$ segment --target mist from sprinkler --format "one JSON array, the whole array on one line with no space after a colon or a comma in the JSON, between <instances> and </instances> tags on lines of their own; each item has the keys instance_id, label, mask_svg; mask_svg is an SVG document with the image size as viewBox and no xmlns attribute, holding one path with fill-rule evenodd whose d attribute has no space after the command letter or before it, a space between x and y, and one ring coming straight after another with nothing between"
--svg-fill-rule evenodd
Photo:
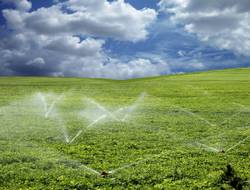
<instances>
[{"instance_id":1,"label":"mist from sprinkler","mask_svg":"<svg viewBox=\"0 0 250 190\"><path fill-rule=\"evenodd\" d=\"M240 110L240 111L234 114L227 118L219 124L217 125L217 124L212 123L206 119L195 113L188 110L187 109L180 106L175 105L171 105L174 107L182 111L199 119L205 122L212 127L214 127L220 125L222 125L229 121L233 118L237 116L243 112L245 110ZM250 111L250 108L247 107L241 104L237 103L232 103L239 106L246 110Z\"/></svg>"},{"instance_id":2,"label":"mist from sprinkler","mask_svg":"<svg viewBox=\"0 0 250 190\"><path fill-rule=\"evenodd\" d=\"M143 92L134 103L135 104L133 104L129 107L128 108L124 116L121 120L123 122L125 122L129 116L139 105L144 99L147 94L144 92ZM121 111L125 110L126 109L121 109Z\"/></svg>"},{"instance_id":3,"label":"mist from sprinkler","mask_svg":"<svg viewBox=\"0 0 250 190\"><path fill-rule=\"evenodd\" d=\"M222 149L218 149L214 147L208 146L208 145L196 142L195 144L204 149L210 152L214 152L218 153L222 151Z\"/></svg>"},{"instance_id":4,"label":"mist from sprinkler","mask_svg":"<svg viewBox=\"0 0 250 190\"><path fill-rule=\"evenodd\" d=\"M171 105L174 107L190 115L192 115L192 116L197 118L201 120L202 121L203 121L209 125L213 127L218 125L212 123L206 119L197 114L194 113L182 107L174 105Z\"/></svg>"},{"instance_id":5,"label":"mist from sprinkler","mask_svg":"<svg viewBox=\"0 0 250 190\"><path fill-rule=\"evenodd\" d=\"M82 164L81 163L81 167L90 172L94 174L99 176L100 175L100 171L99 173L96 169L95 171L94 169Z\"/></svg>"},{"instance_id":6,"label":"mist from sprinkler","mask_svg":"<svg viewBox=\"0 0 250 190\"><path fill-rule=\"evenodd\" d=\"M234 149L249 139L247 138L250 138L250 136L248 136L242 140L238 142L232 146L226 149L218 149L214 147L209 146L205 144L200 143L196 142L198 143L194 143L196 144L205 150L212 152L221 153L227 153L232 150Z\"/></svg>"},{"instance_id":7,"label":"mist from sprinkler","mask_svg":"<svg viewBox=\"0 0 250 190\"><path fill-rule=\"evenodd\" d=\"M148 158L141 160L128 164L125 165L121 167L108 171L107 173L111 175L118 172L118 171L123 170L127 168L129 168L133 166L137 165L150 159Z\"/></svg>"},{"instance_id":8,"label":"mist from sprinkler","mask_svg":"<svg viewBox=\"0 0 250 190\"><path fill-rule=\"evenodd\" d=\"M49 119L52 115L53 112L54 119L57 120L59 127L58 127L62 133L64 138L66 142L67 143L71 142L70 141L69 135L67 129L64 125L64 123L62 119L58 114L56 111L56 105L64 98L65 94L63 93L62 93L59 95L58 95L51 93L43 93L39 92L35 97L36 98L38 98L42 104L43 108L44 118ZM38 100L36 99L35 99L36 101Z\"/></svg>"},{"instance_id":9,"label":"mist from sprinkler","mask_svg":"<svg viewBox=\"0 0 250 190\"><path fill-rule=\"evenodd\" d=\"M89 124L86 128L89 128L95 125L101 121L105 119L111 118L112 120L120 122L126 122L126 121L130 115L132 113L136 110L140 103L142 102L146 95L146 93L142 93L132 105L130 106L123 107L118 109L113 112L110 111L102 105L93 99L87 98L84 99L89 103L93 105L99 110L102 112L102 115L100 116ZM77 132L77 134L67 143L71 144L83 133L83 129L82 129ZM124 112L125 110L125 113L123 117L121 118L120 119L117 115Z\"/></svg>"},{"instance_id":10,"label":"mist from sprinkler","mask_svg":"<svg viewBox=\"0 0 250 190\"><path fill-rule=\"evenodd\" d=\"M137 108L139 104L144 98L146 94L142 93L136 101L130 106L120 108L113 112L110 111L103 106L96 102L92 100L90 102L103 112L105 113L99 117L89 124L86 128L89 128L95 125L101 121L107 118L111 118L113 120L118 121L125 122L131 113ZM110 175L112 175L122 170L126 169L155 158L163 154L164 152L161 153L156 155L150 156L144 159L128 164L124 165L120 167L106 172L106 171L99 172L90 167L87 166L82 164L80 165L83 169L88 171L94 174L99 176L106 177ZM51 104L48 104L48 101L46 97L48 95L46 94L39 93L40 101L42 102L43 106L44 113L44 117L47 118L51 116L51 113L55 111L56 104L62 99L64 95L62 94L54 99ZM217 153L222 152L226 153L234 149L249 139L250 135L244 139L238 142L224 151L223 149L219 149L200 143L195 143L204 149L208 151L217 152ZM71 139L70 139L66 128L62 125L61 128L63 132L66 142L70 144L74 142L81 134L83 130L78 131L78 133ZM207 120L197 114L178 106L174 106L176 107L184 112L196 117L212 126L215 126ZM118 117L117 115L121 113L123 113L123 117Z\"/></svg>"},{"instance_id":11,"label":"mist from sprinkler","mask_svg":"<svg viewBox=\"0 0 250 190\"><path fill-rule=\"evenodd\" d=\"M71 142L70 141L68 132L65 126L63 124L61 128L61 129L66 142L67 143Z\"/></svg>"},{"instance_id":12,"label":"mist from sprinkler","mask_svg":"<svg viewBox=\"0 0 250 190\"><path fill-rule=\"evenodd\" d=\"M226 150L226 152L228 152L233 149L235 148L246 141L247 141L250 136L247 136L246 138L240 141L231 147Z\"/></svg>"},{"instance_id":13,"label":"mist from sprinkler","mask_svg":"<svg viewBox=\"0 0 250 190\"><path fill-rule=\"evenodd\" d=\"M128 164L126 164L118 168L112 170L108 170L110 171L104 173L107 173L108 175L112 175L122 170L133 167L134 166L138 165L144 162L146 162L150 160L154 160L158 157L159 157L168 153L168 151L162 151L161 153L149 156L141 160L136 161Z\"/></svg>"},{"instance_id":14,"label":"mist from sprinkler","mask_svg":"<svg viewBox=\"0 0 250 190\"><path fill-rule=\"evenodd\" d=\"M147 161L154 159L155 159L160 156L167 153L168 152L164 151L158 154L149 156L144 159L140 160L127 164L124 165L118 168L111 170L98 172L98 171L86 166L87 165L81 165L84 169L90 172L95 175L97 175L104 178L111 176L120 171L123 170L127 169L140 164Z\"/></svg>"},{"instance_id":15,"label":"mist from sprinkler","mask_svg":"<svg viewBox=\"0 0 250 190\"><path fill-rule=\"evenodd\" d=\"M87 128L89 128L93 126L99 122L103 119L104 119L108 116L106 115L107 114L103 115L102 116L95 120L86 127ZM69 141L69 144L73 143L81 134L83 131L84 130L79 130L77 134Z\"/></svg>"},{"instance_id":16,"label":"mist from sprinkler","mask_svg":"<svg viewBox=\"0 0 250 190\"><path fill-rule=\"evenodd\" d=\"M119 119L111 112L103 106L95 101L89 98L87 98L87 102L88 101L92 104L94 105L99 109L110 116L110 117L116 121L119 121Z\"/></svg>"},{"instance_id":17,"label":"mist from sprinkler","mask_svg":"<svg viewBox=\"0 0 250 190\"><path fill-rule=\"evenodd\" d=\"M49 99L47 99L49 95L49 94L38 93L38 98L39 96L42 103L43 103L44 111L44 117L47 118L49 117L55 106L63 97L64 95L63 93L60 95L54 98L54 99L49 105L48 100Z\"/></svg>"},{"instance_id":18,"label":"mist from sprinkler","mask_svg":"<svg viewBox=\"0 0 250 190\"><path fill-rule=\"evenodd\" d=\"M250 109L247 107L241 104L233 102L233 104L242 107L240 108L244 108L238 111L238 112L227 118L222 122L221 121L220 125L223 124L224 124L229 121L233 118L237 116L243 112L244 110L248 110L249 112Z\"/></svg>"},{"instance_id":19,"label":"mist from sprinkler","mask_svg":"<svg viewBox=\"0 0 250 190\"><path fill-rule=\"evenodd\" d=\"M243 112L241 111L238 112L227 118L222 122L219 124L222 125L226 123L232 119L233 118L241 114Z\"/></svg>"},{"instance_id":20,"label":"mist from sprinkler","mask_svg":"<svg viewBox=\"0 0 250 190\"><path fill-rule=\"evenodd\" d=\"M196 86L190 85L187 86L190 87L187 89L191 89L190 88L195 90L198 90L203 92L203 95L208 96L210 93L206 90L204 90Z\"/></svg>"},{"instance_id":21,"label":"mist from sprinkler","mask_svg":"<svg viewBox=\"0 0 250 190\"><path fill-rule=\"evenodd\" d=\"M87 102L88 102L94 105L101 111L111 118L112 119L119 122L126 122L126 121L131 114L132 113L137 109L139 105L144 99L146 95L146 93L144 92L140 94L140 95L134 103L130 106L128 106L122 107L118 109L113 112L110 111L102 105L96 101L92 99L88 98L86 98ZM117 116L120 114L124 114L123 115L122 117Z\"/></svg>"},{"instance_id":22,"label":"mist from sprinkler","mask_svg":"<svg viewBox=\"0 0 250 190\"><path fill-rule=\"evenodd\" d=\"M233 104L241 107L246 110L250 111L250 108L244 105L239 103L233 102Z\"/></svg>"}]
</instances>

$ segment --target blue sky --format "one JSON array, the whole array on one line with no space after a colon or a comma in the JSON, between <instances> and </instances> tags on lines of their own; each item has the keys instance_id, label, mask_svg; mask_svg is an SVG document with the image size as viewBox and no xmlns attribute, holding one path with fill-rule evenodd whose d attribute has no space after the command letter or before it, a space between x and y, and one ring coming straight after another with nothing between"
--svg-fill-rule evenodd
<instances>
[{"instance_id":1,"label":"blue sky","mask_svg":"<svg viewBox=\"0 0 250 190\"><path fill-rule=\"evenodd\" d=\"M0 75L70 76L107 78L122 79L207 70L241 67L248 67L250 63L250 22L250 3L246 0L239 1L233 0L227 0L203 2L195 0L136 0L118 1L96 0L91 1L83 0L69 0L59 1L45 0L41 1L31 0L0 0L1 14L0 19L1 30L0 51Z\"/></svg>"}]
</instances>

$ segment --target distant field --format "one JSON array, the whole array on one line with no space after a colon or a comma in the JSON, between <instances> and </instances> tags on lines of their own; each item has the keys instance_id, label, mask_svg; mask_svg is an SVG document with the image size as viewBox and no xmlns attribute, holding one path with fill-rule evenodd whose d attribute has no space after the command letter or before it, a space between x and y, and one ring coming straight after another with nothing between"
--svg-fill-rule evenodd
<instances>
[{"instance_id":1,"label":"distant field","mask_svg":"<svg viewBox=\"0 0 250 190\"><path fill-rule=\"evenodd\" d=\"M203 72L198 73L119 81L99 79L18 77L9 78L5 77L0 78L0 189L108 189L195 189L250 189L250 68Z\"/></svg>"}]
</instances>

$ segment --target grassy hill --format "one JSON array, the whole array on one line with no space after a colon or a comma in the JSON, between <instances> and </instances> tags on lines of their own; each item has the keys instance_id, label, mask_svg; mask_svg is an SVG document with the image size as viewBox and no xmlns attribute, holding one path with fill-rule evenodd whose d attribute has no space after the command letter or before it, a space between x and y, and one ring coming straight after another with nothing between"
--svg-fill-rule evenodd
<instances>
[{"instance_id":1,"label":"grassy hill","mask_svg":"<svg viewBox=\"0 0 250 190\"><path fill-rule=\"evenodd\" d=\"M0 77L0 189L222 189L248 189L250 184L250 121L249 117L250 109L250 68L215 71L120 81L97 79L65 78L13 77Z\"/></svg>"}]
</instances>

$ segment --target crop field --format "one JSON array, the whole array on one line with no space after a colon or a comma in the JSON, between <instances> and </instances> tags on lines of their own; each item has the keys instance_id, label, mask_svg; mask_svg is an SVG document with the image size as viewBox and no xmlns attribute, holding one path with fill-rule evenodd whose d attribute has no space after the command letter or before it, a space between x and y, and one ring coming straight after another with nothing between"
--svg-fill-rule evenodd
<instances>
[{"instance_id":1,"label":"crop field","mask_svg":"<svg viewBox=\"0 0 250 190\"><path fill-rule=\"evenodd\" d=\"M246 68L157 77L119 81L100 79L25 77L0 77L0 189L102 189L182 189L250 189L250 69Z\"/></svg>"}]
</instances>

